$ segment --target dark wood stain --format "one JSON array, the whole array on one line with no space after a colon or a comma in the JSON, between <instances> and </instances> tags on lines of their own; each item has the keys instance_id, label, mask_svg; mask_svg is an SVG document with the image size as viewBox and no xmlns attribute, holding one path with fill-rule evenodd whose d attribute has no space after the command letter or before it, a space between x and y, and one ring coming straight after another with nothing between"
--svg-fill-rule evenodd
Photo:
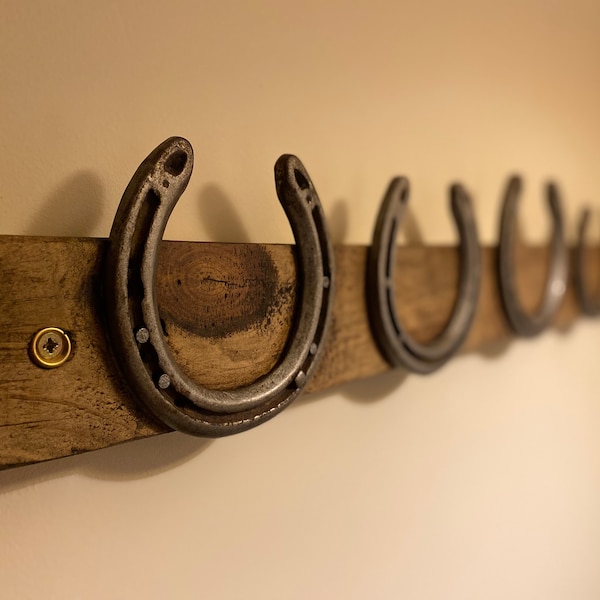
<instances>
[{"instance_id":1,"label":"dark wood stain","mask_svg":"<svg viewBox=\"0 0 600 600\"><path fill-rule=\"evenodd\" d=\"M160 312L166 322L171 322L181 328L204 338L222 338L267 325L271 317L283 303L288 303L292 287L280 281L277 268L270 255L263 245L222 244L218 246L207 244L191 244L184 246L173 244L164 244L161 250L157 291Z\"/></svg>"}]
</instances>

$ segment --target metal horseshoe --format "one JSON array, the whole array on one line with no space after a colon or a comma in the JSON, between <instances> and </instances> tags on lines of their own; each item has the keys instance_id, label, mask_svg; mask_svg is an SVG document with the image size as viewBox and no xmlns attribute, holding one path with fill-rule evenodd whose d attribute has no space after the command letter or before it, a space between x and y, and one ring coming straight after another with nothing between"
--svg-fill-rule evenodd
<instances>
[{"instance_id":1,"label":"metal horseshoe","mask_svg":"<svg viewBox=\"0 0 600 600\"><path fill-rule=\"evenodd\" d=\"M596 316L600 314L600 298L596 299L592 298L586 282L585 271L585 240L591 216L591 211L587 208L581 215L578 228L578 240L575 252L575 270L574 274L576 292L581 309L583 313L589 316Z\"/></svg>"},{"instance_id":2,"label":"metal horseshoe","mask_svg":"<svg viewBox=\"0 0 600 600\"><path fill-rule=\"evenodd\" d=\"M414 372L424 374L432 372L442 366L460 347L468 334L475 315L481 282L481 254L474 215L470 198L462 186L454 185L451 189L451 205L460 240L460 270L458 292L452 314L444 330L431 343L423 344L413 339L402 325L394 306L394 269L396 249L396 236L408 203L409 183L405 177L392 179L379 210L371 246L368 254L366 287L371 325L377 342L386 359L394 366L403 366Z\"/></svg>"},{"instance_id":3,"label":"metal horseshoe","mask_svg":"<svg viewBox=\"0 0 600 600\"><path fill-rule=\"evenodd\" d=\"M509 181L503 203L500 228L500 238L498 251L500 292L505 312L511 326L516 333L522 336L529 337L537 335L549 324L562 302L566 291L568 274L568 254L565 240L564 221L557 187L551 183L547 185L547 200L553 223L553 230L550 248L550 263L544 296L539 309L535 314L529 315L523 310L516 291L514 271L514 245L516 234L516 218L517 206L523 183L519 177L512 177Z\"/></svg>"},{"instance_id":4,"label":"metal horseshoe","mask_svg":"<svg viewBox=\"0 0 600 600\"><path fill-rule=\"evenodd\" d=\"M308 174L298 158L289 154L280 157L275 166L275 181L279 200L290 222L296 243L299 292L295 317L284 354L271 371L250 385L232 390L212 390L194 383L180 370L165 339L158 311L155 281L158 252L169 216L187 185L193 169L193 151L189 141L174 136L159 145L141 164L124 193L113 224L105 266L104 281L109 334L116 361L132 391L157 418L172 428L192 435L218 437L247 430L273 417L299 395L309 381L322 354L326 331L330 320L334 287L333 253L326 230L320 201Z\"/></svg>"}]
</instances>

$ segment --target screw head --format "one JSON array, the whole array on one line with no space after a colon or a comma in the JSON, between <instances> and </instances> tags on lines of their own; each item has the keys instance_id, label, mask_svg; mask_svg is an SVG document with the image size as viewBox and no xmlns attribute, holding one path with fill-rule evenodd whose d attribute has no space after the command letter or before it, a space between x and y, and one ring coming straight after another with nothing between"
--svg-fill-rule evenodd
<instances>
[{"instance_id":1,"label":"screw head","mask_svg":"<svg viewBox=\"0 0 600 600\"><path fill-rule=\"evenodd\" d=\"M61 329L54 327L48 327L40 330L35 334L30 343L29 351L31 360L37 365L43 368L55 368L60 366L66 362L70 356L72 351L72 345L69 336Z\"/></svg>"}]
</instances>

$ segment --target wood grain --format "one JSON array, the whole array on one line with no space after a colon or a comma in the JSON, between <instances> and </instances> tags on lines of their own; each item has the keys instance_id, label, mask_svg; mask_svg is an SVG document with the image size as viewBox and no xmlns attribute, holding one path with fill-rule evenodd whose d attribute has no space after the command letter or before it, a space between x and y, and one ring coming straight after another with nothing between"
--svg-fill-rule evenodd
<instances>
[{"instance_id":1,"label":"wood grain","mask_svg":"<svg viewBox=\"0 0 600 600\"><path fill-rule=\"evenodd\" d=\"M0 246L0 469L63 457L161 433L168 430L145 414L119 377L114 366L103 326L101 268L107 240L66 238L42 238L2 236ZM270 370L283 349L292 319L296 295L293 247L280 245L163 242L158 277L159 304L167 338L181 366L197 383L224 390L248 383ZM321 364L307 391L315 392L390 369L378 351L370 332L364 294L366 246L344 246L335 249L337 280L333 321ZM396 300L399 314L413 335L423 341L433 338L443 327L454 302L459 260L455 248L412 246L398 248L395 274L397 285ZM476 319L463 351L483 350L511 338L502 310L496 280L495 249L484 248L482 289ZM34 365L28 357L28 345L36 330L52 325L68 331L74 343L73 357L61 368L46 371ZM546 272L547 249L519 246L517 256L519 288L524 306L531 309L539 302ZM566 328L580 315L571 284L554 324ZM599 252L589 252L588 273L598 288L600 261Z\"/></svg>"}]
</instances>

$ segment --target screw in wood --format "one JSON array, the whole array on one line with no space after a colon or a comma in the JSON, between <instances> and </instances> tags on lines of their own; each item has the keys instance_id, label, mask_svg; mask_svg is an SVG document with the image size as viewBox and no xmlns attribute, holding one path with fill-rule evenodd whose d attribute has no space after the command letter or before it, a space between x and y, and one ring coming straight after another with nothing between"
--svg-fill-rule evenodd
<instances>
[{"instance_id":1,"label":"screw in wood","mask_svg":"<svg viewBox=\"0 0 600 600\"><path fill-rule=\"evenodd\" d=\"M72 344L68 335L61 329L54 327L47 327L38 331L33 337L30 343L29 352L31 360L38 366L49 369L58 367L64 364L70 356L72 351Z\"/></svg>"}]
</instances>

